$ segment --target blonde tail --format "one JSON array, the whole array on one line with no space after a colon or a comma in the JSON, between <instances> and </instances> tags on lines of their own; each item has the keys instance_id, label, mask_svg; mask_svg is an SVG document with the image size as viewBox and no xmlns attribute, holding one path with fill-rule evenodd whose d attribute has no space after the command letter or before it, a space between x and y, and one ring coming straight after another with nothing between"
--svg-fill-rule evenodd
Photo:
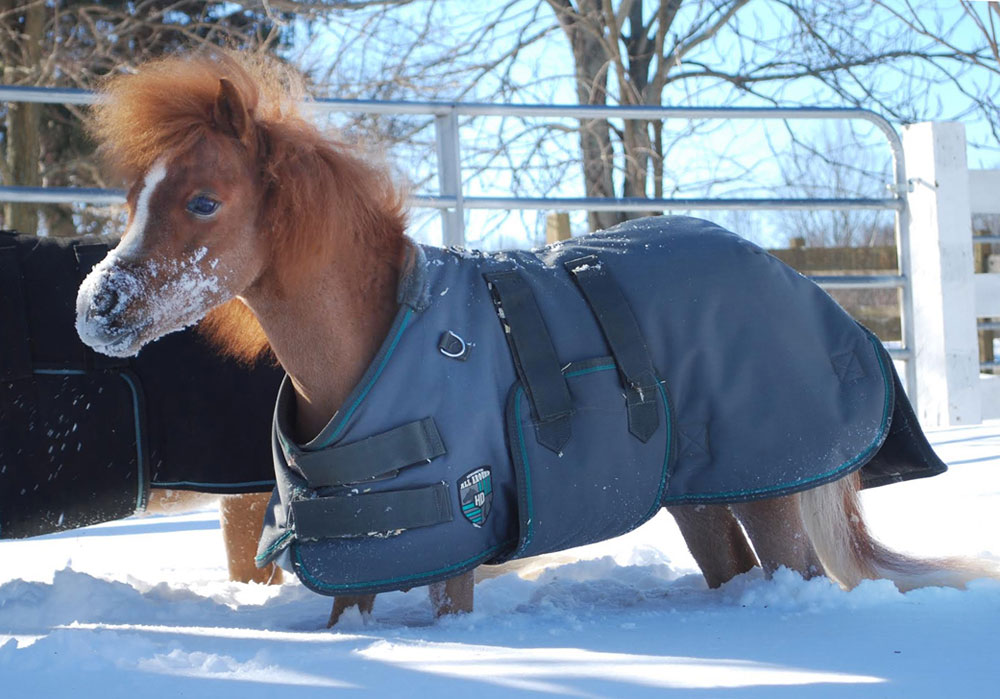
<instances>
[{"instance_id":1,"label":"blonde tail","mask_svg":"<svg viewBox=\"0 0 1000 699\"><path fill-rule=\"evenodd\" d=\"M977 561L956 558L940 559L920 559L907 556L888 549L871 536L865 523L858 493L860 480L857 472L837 481L800 493L799 503L805 529L828 575L849 590L865 579L889 579L902 591L929 586L944 586L962 588L971 580L986 577L1000 578L997 570Z\"/></svg>"}]
</instances>

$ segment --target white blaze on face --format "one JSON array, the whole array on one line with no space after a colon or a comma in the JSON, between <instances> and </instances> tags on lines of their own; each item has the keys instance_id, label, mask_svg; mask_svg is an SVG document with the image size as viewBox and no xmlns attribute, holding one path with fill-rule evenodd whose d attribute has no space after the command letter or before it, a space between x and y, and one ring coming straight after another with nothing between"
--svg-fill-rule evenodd
<instances>
[{"instance_id":1,"label":"white blaze on face","mask_svg":"<svg viewBox=\"0 0 1000 699\"><path fill-rule=\"evenodd\" d=\"M146 174L142 188L137 199L131 223L121 243L112 254L127 257L137 252L142 244L149 216L149 207L155 189L167 176L166 159L161 157L153 165Z\"/></svg>"},{"instance_id":2,"label":"white blaze on face","mask_svg":"<svg viewBox=\"0 0 1000 699\"><path fill-rule=\"evenodd\" d=\"M83 341L98 351L113 356L132 356L147 342L198 322L217 301L221 288L217 259L204 260L210 251L205 247L199 247L185 257L174 259L142 259L150 253L143 244L149 223L150 203L157 186L167 177L166 160L160 159L148 170L136 202L131 223L122 242L95 267L82 283L77 298L77 331ZM211 271L202 270L203 259Z\"/></svg>"}]
</instances>

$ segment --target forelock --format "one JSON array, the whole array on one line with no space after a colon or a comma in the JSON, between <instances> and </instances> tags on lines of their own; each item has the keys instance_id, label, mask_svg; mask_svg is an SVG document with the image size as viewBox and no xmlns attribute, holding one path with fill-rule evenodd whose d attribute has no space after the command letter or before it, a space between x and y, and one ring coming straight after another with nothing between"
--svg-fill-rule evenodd
<instances>
[{"instance_id":1,"label":"forelock","mask_svg":"<svg viewBox=\"0 0 1000 699\"><path fill-rule=\"evenodd\" d=\"M231 81L240 94L255 126L299 118L297 106L304 94L301 79L291 70L265 55L245 54L219 50L211 53L169 57L146 63L133 73L115 75L106 79L99 91L99 100L91 111L88 126L102 156L115 171L126 179L134 179L146 172L162 154L190 148L201 138L216 131L213 119L213 111L221 77Z\"/></svg>"}]
</instances>

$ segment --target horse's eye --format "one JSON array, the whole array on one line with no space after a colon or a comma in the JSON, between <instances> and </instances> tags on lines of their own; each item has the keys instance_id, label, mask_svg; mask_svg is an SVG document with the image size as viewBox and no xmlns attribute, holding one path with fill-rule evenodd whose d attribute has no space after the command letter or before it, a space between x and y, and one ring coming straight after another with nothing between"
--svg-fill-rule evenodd
<instances>
[{"instance_id":1,"label":"horse's eye","mask_svg":"<svg viewBox=\"0 0 1000 699\"><path fill-rule=\"evenodd\" d=\"M206 195L200 195L191 199L188 203L186 208L191 213L200 217L208 217L214 214L222 206L220 202Z\"/></svg>"}]
</instances>

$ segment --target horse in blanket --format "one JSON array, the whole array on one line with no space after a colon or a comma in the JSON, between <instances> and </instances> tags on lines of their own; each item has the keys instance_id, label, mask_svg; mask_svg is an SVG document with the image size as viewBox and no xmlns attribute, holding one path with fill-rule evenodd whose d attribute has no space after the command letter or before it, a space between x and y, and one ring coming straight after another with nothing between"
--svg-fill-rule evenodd
<instances>
[{"instance_id":1,"label":"horse in blanket","mask_svg":"<svg viewBox=\"0 0 1000 699\"><path fill-rule=\"evenodd\" d=\"M926 584L961 584L984 573L974 565L918 561L888 551L868 535L856 493L861 488L944 471L921 433L884 348L815 285L743 239L708 222L684 217L645 219L541 250L477 253L418 245L406 237L403 199L382 168L305 120L287 89L290 77L274 64L224 53L165 59L109 81L93 116L93 130L110 162L131 181L129 223L121 244L82 282L76 322L81 339L100 352L120 357L205 316L222 351L248 359L270 349L286 372L271 429L276 482L257 556L258 564L280 563L315 591L336 596L331 624L349 604L370 609L375 592L428 584L438 613L472 609L472 568L588 543L627 532L667 506L712 586L759 564L769 571L782 564L807 576L826 574L848 587L870 577L888 577L903 589Z\"/></svg>"}]
</instances>

